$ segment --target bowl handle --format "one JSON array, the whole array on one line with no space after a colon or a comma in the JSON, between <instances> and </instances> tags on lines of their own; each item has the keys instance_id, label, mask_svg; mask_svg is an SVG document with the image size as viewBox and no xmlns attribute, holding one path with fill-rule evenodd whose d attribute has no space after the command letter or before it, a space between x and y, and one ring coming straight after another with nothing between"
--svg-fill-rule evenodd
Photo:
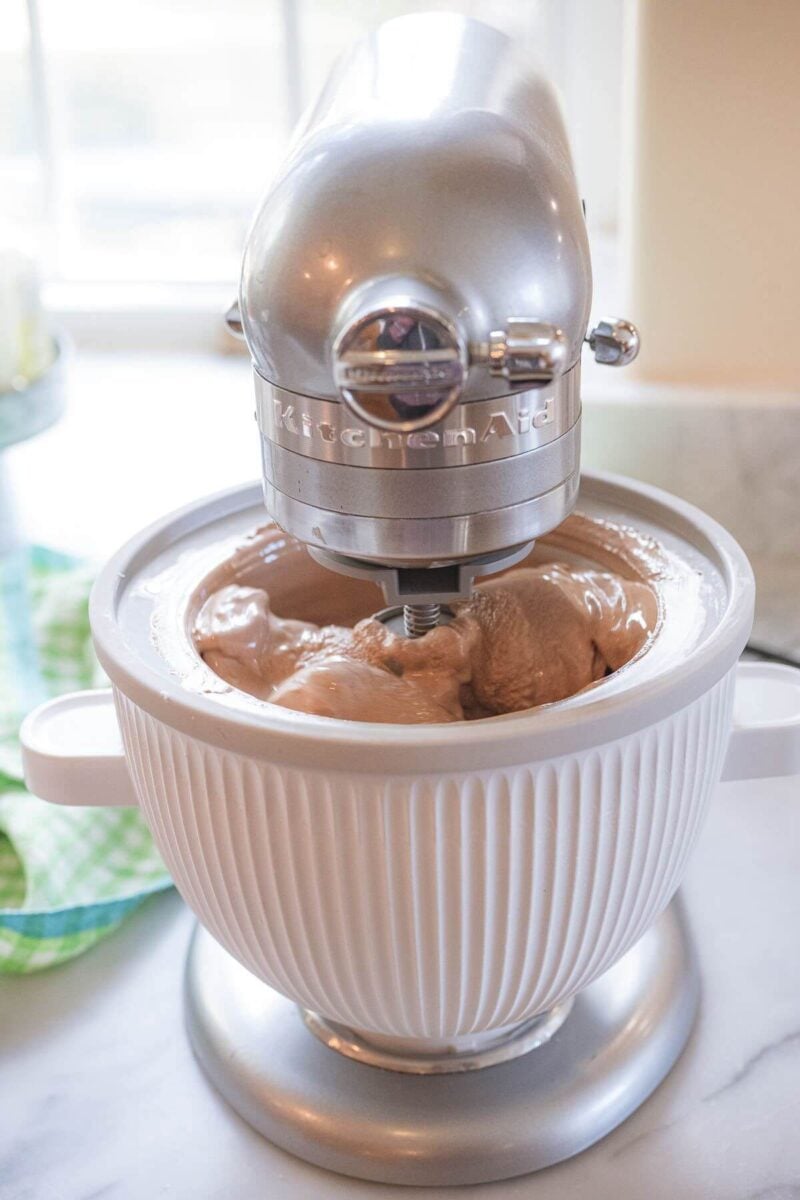
<instances>
[{"instance_id":1,"label":"bowl handle","mask_svg":"<svg viewBox=\"0 0 800 1200\"><path fill-rule=\"evenodd\" d=\"M768 662L740 662L736 668L733 725L722 775L723 782L800 774L800 668Z\"/></svg>"},{"instance_id":2,"label":"bowl handle","mask_svg":"<svg viewBox=\"0 0 800 1200\"><path fill-rule=\"evenodd\" d=\"M137 798L127 767L111 689L96 689L68 694L39 706L24 719L20 732L23 768L26 785L35 796L55 804L89 806L136 806Z\"/></svg>"},{"instance_id":3,"label":"bowl handle","mask_svg":"<svg viewBox=\"0 0 800 1200\"><path fill-rule=\"evenodd\" d=\"M38 707L25 718L20 731L25 781L31 793L56 804L91 806L136 806L137 800L125 757L110 688L71 693ZM800 669L773 663L748 662L737 665L733 725L722 775L723 782L800 774Z\"/></svg>"}]
</instances>

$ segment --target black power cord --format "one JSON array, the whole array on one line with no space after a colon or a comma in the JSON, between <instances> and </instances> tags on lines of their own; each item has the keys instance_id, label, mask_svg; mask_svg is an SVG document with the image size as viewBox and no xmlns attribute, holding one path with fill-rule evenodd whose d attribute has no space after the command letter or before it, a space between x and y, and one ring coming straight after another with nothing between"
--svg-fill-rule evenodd
<instances>
[{"instance_id":1,"label":"black power cord","mask_svg":"<svg viewBox=\"0 0 800 1200\"><path fill-rule=\"evenodd\" d=\"M800 658L792 657L771 651L753 642L749 642L746 647L746 651L753 654L766 661L772 662L795 667L800 667Z\"/></svg>"}]
</instances>

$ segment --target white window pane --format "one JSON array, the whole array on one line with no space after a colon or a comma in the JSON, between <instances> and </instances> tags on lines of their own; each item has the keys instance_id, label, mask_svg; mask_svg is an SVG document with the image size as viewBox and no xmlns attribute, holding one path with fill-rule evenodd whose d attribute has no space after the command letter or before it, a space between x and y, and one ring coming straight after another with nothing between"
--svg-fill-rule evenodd
<instances>
[{"instance_id":1,"label":"white window pane","mask_svg":"<svg viewBox=\"0 0 800 1200\"><path fill-rule=\"evenodd\" d=\"M41 17L58 126L59 248L58 275L71 280L232 280L237 273L242 243L255 201L282 153L288 124L280 4L266 0L126 0L125 4L98 0L41 0Z\"/></svg>"},{"instance_id":2,"label":"white window pane","mask_svg":"<svg viewBox=\"0 0 800 1200\"><path fill-rule=\"evenodd\" d=\"M0 245L25 245L35 251L42 237L44 213L44 180L37 135L31 75L28 20L25 0L4 0L0 44L0 208Z\"/></svg>"},{"instance_id":3,"label":"white window pane","mask_svg":"<svg viewBox=\"0 0 800 1200\"><path fill-rule=\"evenodd\" d=\"M367 29L396 14L430 8L430 0L150 0L29 0L40 13L50 120L42 122L30 68L26 0L3 0L5 25L0 45L0 162L4 184L0 198L0 219L43 249L49 278L69 282L223 283L231 287L238 274L242 244L255 205L283 155L290 127L301 103L313 99L336 55ZM436 6L480 17L509 33L533 64L539 63L561 86L591 231L614 231L619 163L622 0L445 0ZM51 144L43 165L38 152Z\"/></svg>"}]
</instances>

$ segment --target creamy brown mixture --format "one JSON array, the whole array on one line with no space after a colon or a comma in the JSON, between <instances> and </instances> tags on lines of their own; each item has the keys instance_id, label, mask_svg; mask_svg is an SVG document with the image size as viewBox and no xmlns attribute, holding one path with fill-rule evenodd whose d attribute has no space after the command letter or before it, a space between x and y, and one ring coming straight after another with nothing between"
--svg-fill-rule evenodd
<instances>
[{"instance_id":1,"label":"creamy brown mixture","mask_svg":"<svg viewBox=\"0 0 800 1200\"><path fill-rule=\"evenodd\" d=\"M385 723L449 722L515 712L571 696L625 664L642 649L658 621L658 604L651 586L602 571L581 570L557 564L518 569L480 584L470 599L454 606L455 620L415 640L397 636L372 617L360 621L353 627L318 625L279 617L271 612L266 590L229 583L210 594L197 616L194 642L208 665L229 684L275 704L320 716Z\"/></svg>"}]
</instances>

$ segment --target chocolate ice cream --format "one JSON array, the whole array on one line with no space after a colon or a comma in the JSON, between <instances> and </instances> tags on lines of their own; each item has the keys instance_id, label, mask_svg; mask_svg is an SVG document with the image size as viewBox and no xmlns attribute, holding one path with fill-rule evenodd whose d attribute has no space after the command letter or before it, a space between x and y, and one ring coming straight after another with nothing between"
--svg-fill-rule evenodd
<instances>
[{"instance_id":1,"label":"chocolate ice cream","mask_svg":"<svg viewBox=\"0 0 800 1200\"><path fill-rule=\"evenodd\" d=\"M361 621L353 627L323 626L281 618L271 612L266 590L230 584L213 593L200 609L195 626L195 644L209 666L231 685L283 707L324 716L383 723L449 722L519 711L572 696L626 663L643 649L657 622L658 608L654 590L646 583L595 570L582 570L555 563L516 570L479 585L469 599L454 606L454 619L415 640L396 635L372 617Z\"/></svg>"}]
</instances>

